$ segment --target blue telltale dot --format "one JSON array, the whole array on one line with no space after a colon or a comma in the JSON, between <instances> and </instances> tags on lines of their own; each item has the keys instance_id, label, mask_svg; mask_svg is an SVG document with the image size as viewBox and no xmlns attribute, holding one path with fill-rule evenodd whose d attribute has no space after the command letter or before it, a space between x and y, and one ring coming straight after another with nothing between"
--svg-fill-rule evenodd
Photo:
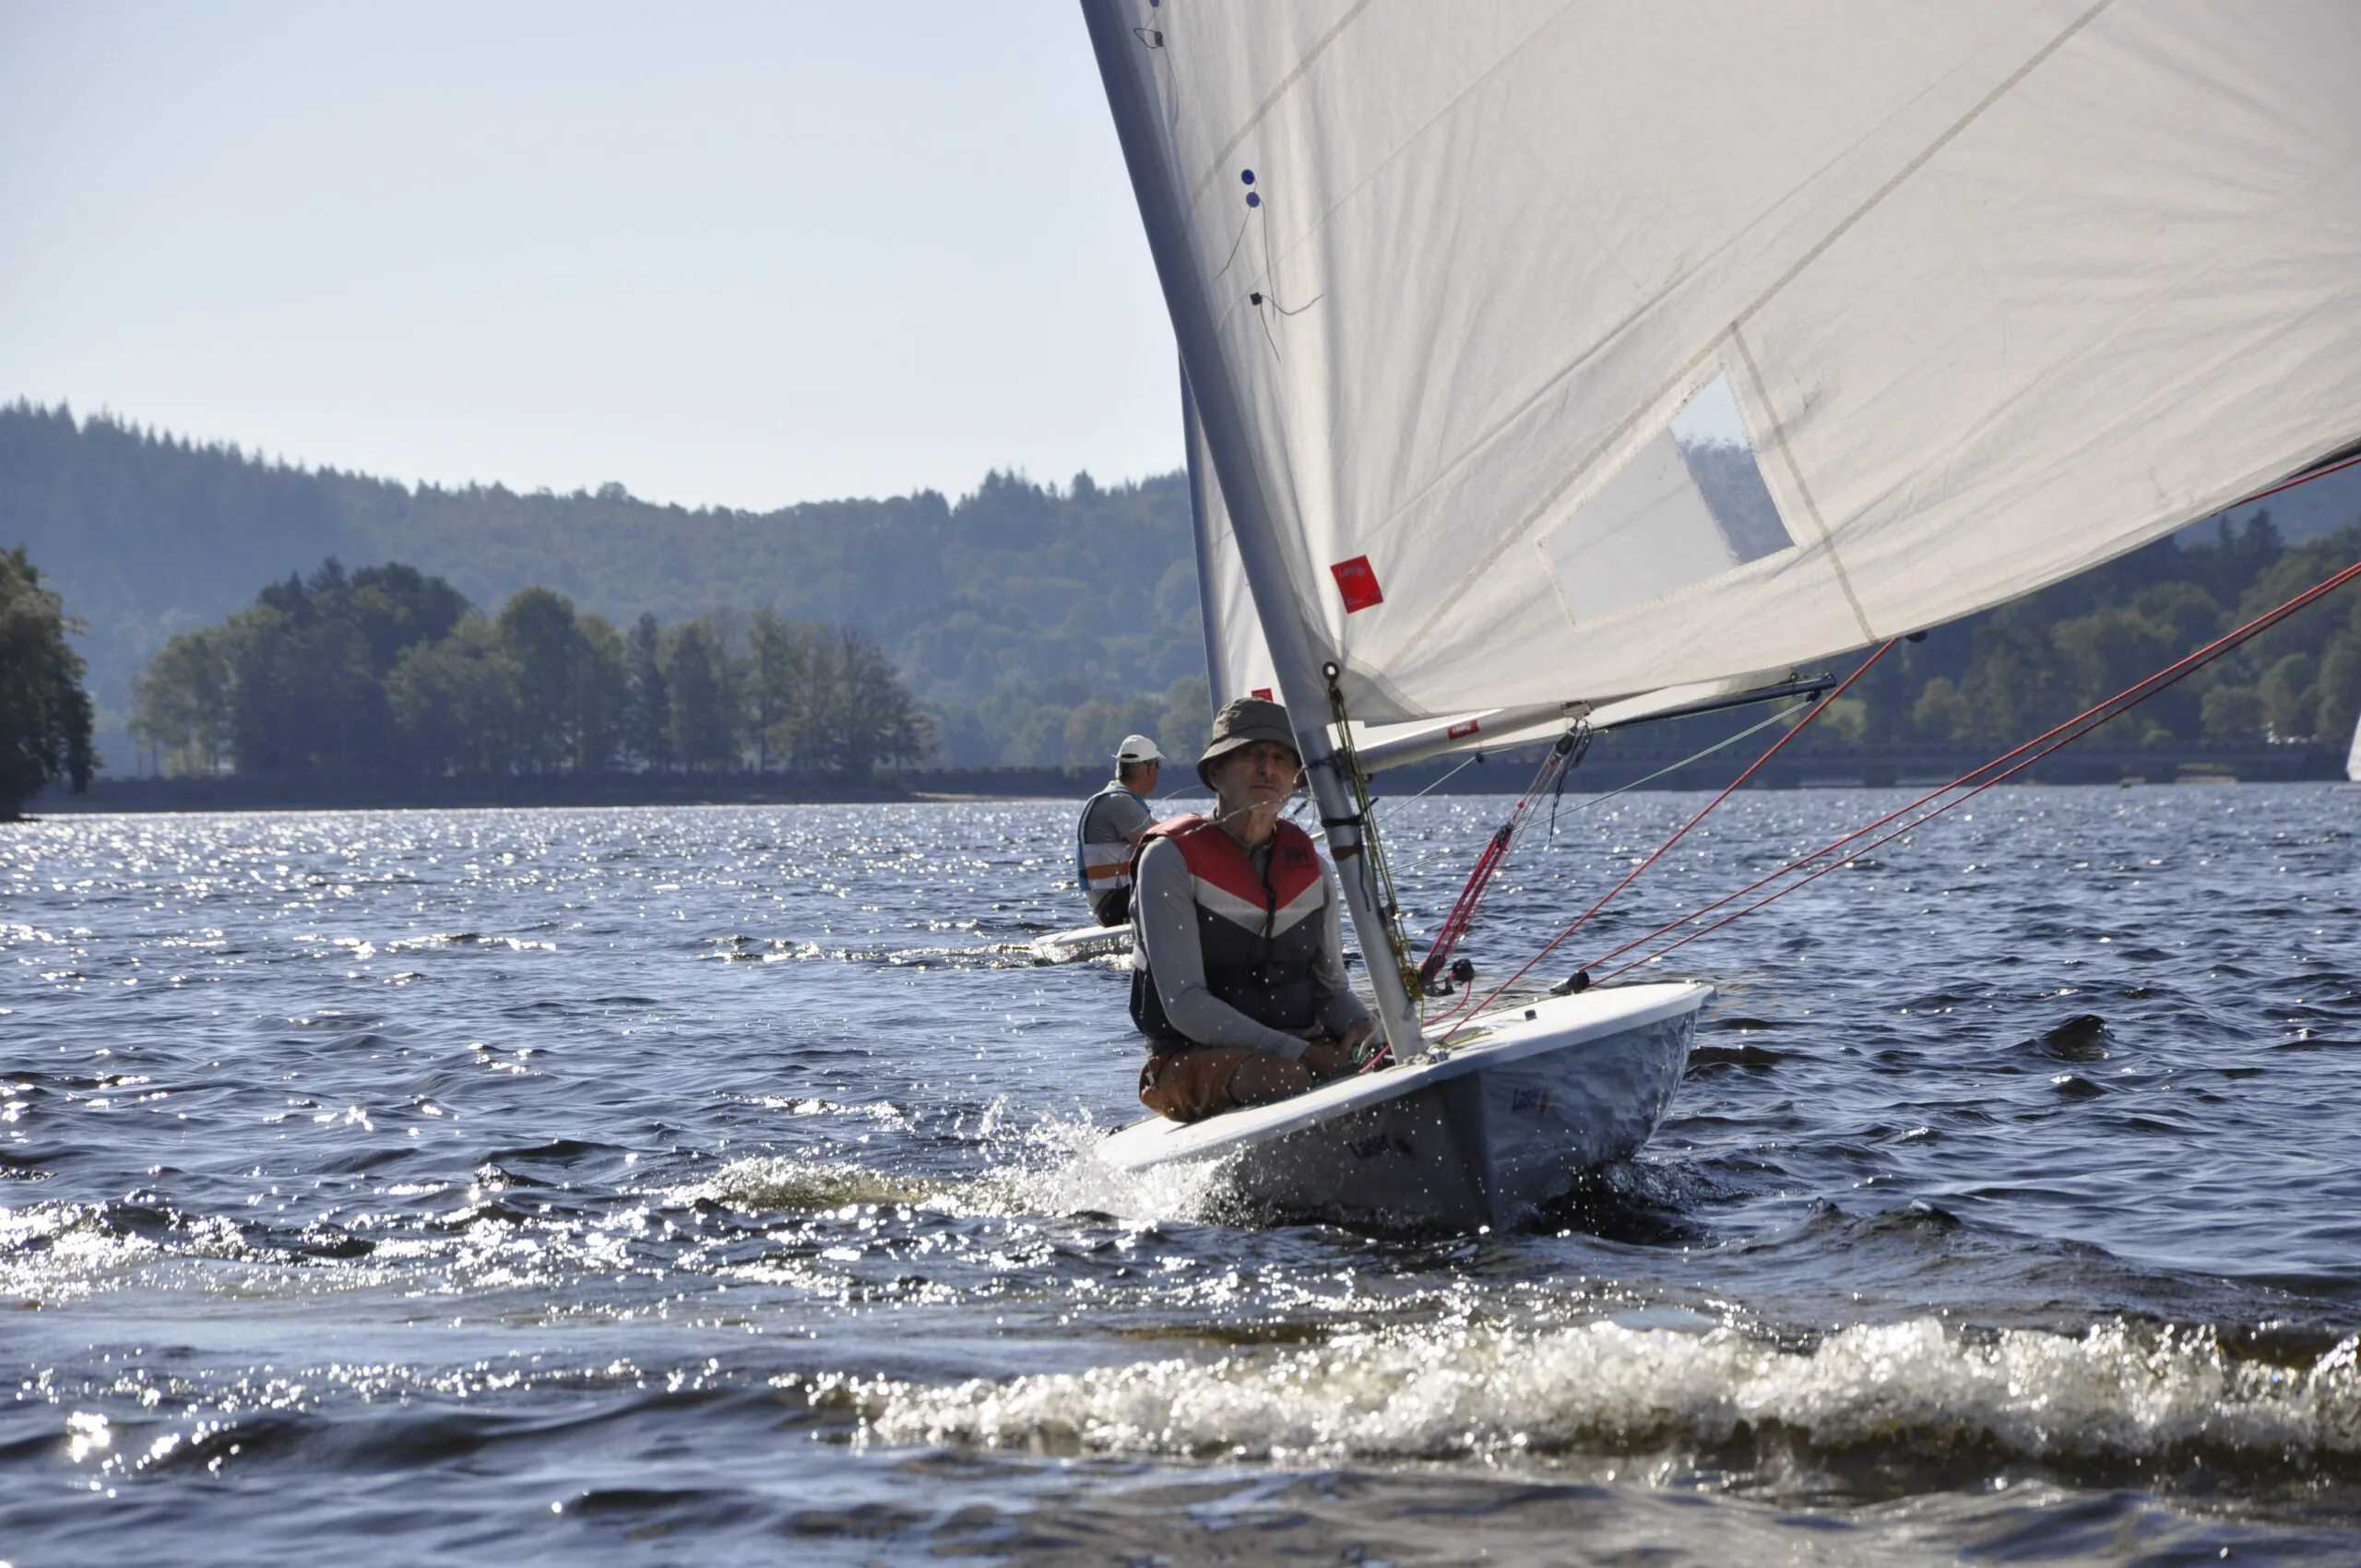
<instances>
[{"instance_id":1,"label":"blue telltale dot","mask_svg":"<svg viewBox=\"0 0 2361 1568\"><path fill-rule=\"evenodd\" d=\"M1261 204L1261 199L1258 193L1249 192L1246 197L1246 204L1251 208L1258 208Z\"/></svg>"},{"instance_id":2,"label":"blue telltale dot","mask_svg":"<svg viewBox=\"0 0 2361 1568\"><path fill-rule=\"evenodd\" d=\"M1242 184L1252 186L1255 181L1255 176L1253 171L1250 169L1245 169L1240 171L1240 177Z\"/></svg>"}]
</instances>

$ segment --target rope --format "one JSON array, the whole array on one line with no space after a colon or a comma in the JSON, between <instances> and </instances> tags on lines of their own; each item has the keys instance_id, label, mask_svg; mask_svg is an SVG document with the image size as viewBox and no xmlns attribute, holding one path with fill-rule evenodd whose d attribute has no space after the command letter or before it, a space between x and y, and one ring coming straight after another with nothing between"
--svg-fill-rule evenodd
<instances>
[{"instance_id":1,"label":"rope","mask_svg":"<svg viewBox=\"0 0 2361 1568\"><path fill-rule=\"evenodd\" d=\"M1481 760L1481 751L1471 752L1467 758L1419 790L1397 800L1372 798L1371 808L1371 824L1378 822L1377 811L1380 806L1387 807L1386 816L1390 816L1402 806L1429 795L1467 767Z\"/></svg>"},{"instance_id":2,"label":"rope","mask_svg":"<svg viewBox=\"0 0 2361 1568\"><path fill-rule=\"evenodd\" d=\"M1780 710L1750 727L1641 778L1581 801L1569 814L1574 814L1626 792L1642 788L1656 779L1679 771L1750 738L1762 731L1786 721L1802 711L1806 705L1800 703Z\"/></svg>"},{"instance_id":3,"label":"rope","mask_svg":"<svg viewBox=\"0 0 2361 1568\"><path fill-rule=\"evenodd\" d=\"M1331 662L1323 667L1344 775L1353 795L1354 812L1347 819L1321 818L1323 828L1351 825L1360 829L1357 852L1365 857L1391 957L1411 998L1418 996L1416 971L1410 963L1408 944L1403 931L1399 900L1374 823L1374 802L1368 790L1368 778L1354 745L1348 715L1339 683L1342 670ZM1332 859L1341 859L1332 847Z\"/></svg>"},{"instance_id":4,"label":"rope","mask_svg":"<svg viewBox=\"0 0 2361 1568\"><path fill-rule=\"evenodd\" d=\"M1844 681L1818 700L1801 720L1631 872L1547 944L1538 953L1471 1008L1467 1000L1441 1016L1448 1018L1463 1011L1480 1012L1573 934L1657 861L1733 793L1742 786L1893 647L1901 639L1893 638L1880 645Z\"/></svg>"},{"instance_id":5,"label":"rope","mask_svg":"<svg viewBox=\"0 0 2361 1568\"><path fill-rule=\"evenodd\" d=\"M2032 740L1853 832L1786 864L1744 887L1603 955L1590 968L1608 962L1751 894L1957 790L1966 790L1845 856L1652 954L1622 965L1601 979L1612 979L1668 954L1828 874L2000 784L2350 582L2361 577L2360 561L2277 607ZM1970 782L1987 773L1993 776L1969 788Z\"/></svg>"},{"instance_id":6,"label":"rope","mask_svg":"<svg viewBox=\"0 0 2361 1568\"><path fill-rule=\"evenodd\" d=\"M1492 835L1449 913L1440 926L1430 951L1418 971L1421 993L1430 993L1449 957L1471 926L1477 911L1516 835L1540 797L1561 786L1565 776L1587 750L1591 733L1587 726L1578 722L1557 741L1505 821Z\"/></svg>"}]
</instances>

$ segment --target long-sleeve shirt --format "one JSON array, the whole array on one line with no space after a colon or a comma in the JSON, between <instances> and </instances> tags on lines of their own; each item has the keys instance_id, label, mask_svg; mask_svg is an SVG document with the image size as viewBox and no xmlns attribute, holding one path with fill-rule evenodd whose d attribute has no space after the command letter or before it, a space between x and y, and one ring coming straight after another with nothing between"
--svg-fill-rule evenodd
<instances>
[{"instance_id":1,"label":"long-sleeve shirt","mask_svg":"<svg viewBox=\"0 0 2361 1568\"><path fill-rule=\"evenodd\" d=\"M1311 977L1322 996L1317 1023L1299 1036L1262 1024L1216 996L1206 985L1192 875L1180 848L1167 838L1153 840L1139 860L1133 909L1138 959L1147 965L1167 1018L1188 1039L1201 1045L1241 1046L1294 1060L1302 1055L1306 1039L1316 1035L1338 1037L1372 1016L1350 988L1343 960L1341 892L1333 868L1323 860L1320 868L1325 893L1321 941ZM1260 870L1268 867L1269 843L1246 850Z\"/></svg>"}]
</instances>

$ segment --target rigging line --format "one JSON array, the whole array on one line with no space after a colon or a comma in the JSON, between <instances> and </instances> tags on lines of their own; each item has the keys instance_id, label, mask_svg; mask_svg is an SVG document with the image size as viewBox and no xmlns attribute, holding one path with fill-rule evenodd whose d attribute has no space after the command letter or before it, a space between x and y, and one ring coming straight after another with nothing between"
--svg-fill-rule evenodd
<instances>
[{"instance_id":1,"label":"rigging line","mask_svg":"<svg viewBox=\"0 0 2361 1568\"><path fill-rule=\"evenodd\" d=\"M2352 468L2361 463L2361 454L2307 471L2273 486L2255 493L2219 509L2225 512L2310 482L2315 480Z\"/></svg>"},{"instance_id":2,"label":"rigging line","mask_svg":"<svg viewBox=\"0 0 2361 1568\"><path fill-rule=\"evenodd\" d=\"M2359 561L2272 610L2011 751L1811 853L1797 859L1737 891L1603 955L1593 966L1605 964L1772 884L1955 790L1966 790L1857 850L1647 956L1622 965L1604 978L1615 978L1643 963L1654 962L1681 946L1802 886L1950 811L2047 757L2333 591L2361 576ZM1971 789L1968 782L1996 769L2002 769Z\"/></svg>"},{"instance_id":3,"label":"rigging line","mask_svg":"<svg viewBox=\"0 0 2361 1568\"><path fill-rule=\"evenodd\" d=\"M1466 759L1414 794L1396 799L1374 801L1371 809L1371 822L1374 826L1378 820L1377 809L1380 804L1388 808L1388 814L1432 792L1465 768L1480 761L1483 754L1480 749L1471 753Z\"/></svg>"},{"instance_id":4,"label":"rigging line","mask_svg":"<svg viewBox=\"0 0 2361 1568\"><path fill-rule=\"evenodd\" d=\"M1460 1011L1480 1012L1573 934L1674 847L1707 815L1742 786L1899 643L1899 637L1882 643L1844 681L1820 698L1801 720L1645 859L1478 1004L1465 1003L1443 1016L1448 1017Z\"/></svg>"},{"instance_id":5,"label":"rigging line","mask_svg":"<svg viewBox=\"0 0 2361 1568\"><path fill-rule=\"evenodd\" d=\"M1252 224L1255 214L1250 210L1247 218L1240 225L1228 256L1220 269L1213 274L1211 281L1218 281L1234 265L1243 242L1248 226Z\"/></svg>"},{"instance_id":6,"label":"rigging line","mask_svg":"<svg viewBox=\"0 0 2361 1568\"><path fill-rule=\"evenodd\" d=\"M1267 221L1260 227L1265 264L1264 277L1265 280L1264 290L1250 294L1250 302L1259 306L1266 302L1283 316L1291 316L1308 310L1324 299L1324 291L1293 309L1285 306L1275 298L1276 263L1272 252L1271 227ZM1267 215L1269 208L1266 201L1260 210Z\"/></svg>"},{"instance_id":7,"label":"rigging line","mask_svg":"<svg viewBox=\"0 0 2361 1568\"><path fill-rule=\"evenodd\" d=\"M1418 969L1421 994L1430 994L1448 960L1472 927L1478 909L1542 794L1561 788L1565 777L1587 751L1592 732L1587 725L1577 720L1553 744L1507 818L1490 837L1445 919L1442 922Z\"/></svg>"},{"instance_id":8,"label":"rigging line","mask_svg":"<svg viewBox=\"0 0 2361 1568\"><path fill-rule=\"evenodd\" d=\"M1791 862L1740 889L1599 956L1592 967L1602 965L1744 897L1955 790L1968 787L1970 781L2006 764L2016 763L1994 779L1975 788L1971 795L2023 770L2181 679L2331 592L2361 571L2361 563L2341 573L2107 699L2008 753L1814 852ZM2316 479L2361 464L2359 455L2318 469L2257 493L2232 506L2244 505L2289 490ZM1959 802L1955 802L1916 820L1925 823ZM1619 975L1634 966L1627 963L1611 973ZM1658 959L1674 949L1667 947L1651 957ZM2023 755L2037 747L2044 748L2031 756ZM1743 913L1772 900L1767 897Z\"/></svg>"},{"instance_id":9,"label":"rigging line","mask_svg":"<svg viewBox=\"0 0 2361 1568\"><path fill-rule=\"evenodd\" d=\"M1779 710L1752 726L1641 778L1581 801L1565 814L1572 815L1679 771L1744 741L1764 730L1784 722L1804 710L1808 704L1798 703Z\"/></svg>"}]
</instances>

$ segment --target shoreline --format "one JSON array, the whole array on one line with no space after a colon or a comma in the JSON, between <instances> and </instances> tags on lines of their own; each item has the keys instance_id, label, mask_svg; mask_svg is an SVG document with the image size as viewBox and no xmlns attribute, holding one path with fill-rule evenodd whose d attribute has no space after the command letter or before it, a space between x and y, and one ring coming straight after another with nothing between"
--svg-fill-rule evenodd
<instances>
[{"instance_id":1,"label":"shoreline","mask_svg":"<svg viewBox=\"0 0 2361 1568\"><path fill-rule=\"evenodd\" d=\"M594 773L436 779L216 777L101 777L81 796L49 790L25 804L24 818L80 814L800 804L978 803L1026 801L1080 801L1104 786L1106 774L1083 767L978 767L879 771L865 778L825 773ZM2319 745L2248 743L2234 745L2074 746L2045 761L2013 782L2089 785L2342 782L2344 756ZM1950 747L1834 749L1776 757L1749 789L1936 788L1992 759L1984 748ZM1615 745L1604 740L1569 780L1568 794L1584 795L1632 787L1669 791L1719 789L1742 766L1726 754L1691 762L1685 748ZM1524 749L1414 766L1381 776L1380 794L1514 795L1528 783L1540 754Z\"/></svg>"}]
</instances>

